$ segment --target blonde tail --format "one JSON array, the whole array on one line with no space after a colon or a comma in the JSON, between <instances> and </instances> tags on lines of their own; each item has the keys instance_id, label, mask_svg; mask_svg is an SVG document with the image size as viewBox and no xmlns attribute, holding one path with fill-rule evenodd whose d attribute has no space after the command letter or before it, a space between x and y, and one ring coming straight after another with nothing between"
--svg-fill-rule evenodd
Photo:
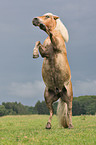
<instances>
[{"instance_id":1,"label":"blonde tail","mask_svg":"<svg viewBox=\"0 0 96 145\"><path fill-rule=\"evenodd\" d=\"M58 118L61 126L65 127L63 128L68 128L69 124L68 117L67 104L60 98L58 103L57 112Z\"/></svg>"}]
</instances>

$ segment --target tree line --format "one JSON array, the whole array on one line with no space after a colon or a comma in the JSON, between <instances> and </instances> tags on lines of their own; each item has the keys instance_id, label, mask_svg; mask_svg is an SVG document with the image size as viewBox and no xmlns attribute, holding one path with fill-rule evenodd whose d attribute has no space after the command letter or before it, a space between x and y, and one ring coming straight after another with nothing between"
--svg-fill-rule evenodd
<instances>
[{"instance_id":1,"label":"tree line","mask_svg":"<svg viewBox=\"0 0 96 145\"><path fill-rule=\"evenodd\" d=\"M1 106L0 104L0 116L9 115L20 115L35 114L49 114L49 110L46 105L45 101L40 102L39 100L35 105L34 107L30 106L25 106L19 102L20 103L14 102L6 102L8 103L3 102ZM95 115L96 113L96 96L81 96L79 97L73 97L73 105L72 112L73 116L84 114L87 115L91 114L89 115ZM54 112L54 114L56 114L58 103L59 102L57 102L53 104Z\"/></svg>"}]
</instances>

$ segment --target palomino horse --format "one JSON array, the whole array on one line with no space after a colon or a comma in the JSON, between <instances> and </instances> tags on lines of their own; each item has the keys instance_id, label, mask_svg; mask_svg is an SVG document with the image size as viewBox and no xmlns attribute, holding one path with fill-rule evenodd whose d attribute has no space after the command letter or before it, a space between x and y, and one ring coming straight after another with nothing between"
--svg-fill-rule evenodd
<instances>
[{"instance_id":1,"label":"palomino horse","mask_svg":"<svg viewBox=\"0 0 96 145\"><path fill-rule=\"evenodd\" d=\"M46 129L50 129L51 127L51 122L53 113L53 109L52 104L59 99L59 101L57 111L59 118L58 116L61 125L66 128L73 128L72 123L72 103L73 95L71 79L71 74L69 64L67 59L67 55L65 41L68 42L69 37L68 36L68 32L66 28L60 20L59 17L50 13L48 13L41 16L34 18L32 22L34 26L38 26L41 29L45 31L48 35L43 44L43 45L39 42L41 41L37 41L35 47L33 51L33 58L35 58L39 57L38 49L43 58L44 58L42 69L42 75L44 82L46 86L44 94L45 100L50 112L50 116L46 126Z\"/></svg>"}]
</instances>

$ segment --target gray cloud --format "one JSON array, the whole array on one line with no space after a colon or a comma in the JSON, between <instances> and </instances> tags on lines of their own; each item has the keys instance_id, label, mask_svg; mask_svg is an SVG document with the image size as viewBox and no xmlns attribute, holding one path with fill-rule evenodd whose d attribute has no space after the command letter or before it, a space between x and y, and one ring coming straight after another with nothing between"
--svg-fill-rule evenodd
<instances>
[{"instance_id":1,"label":"gray cloud","mask_svg":"<svg viewBox=\"0 0 96 145\"><path fill-rule=\"evenodd\" d=\"M83 95L96 95L96 80L88 80L84 81L79 80L75 81L73 88L75 97L76 96Z\"/></svg>"},{"instance_id":2,"label":"gray cloud","mask_svg":"<svg viewBox=\"0 0 96 145\"><path fill-rule=\"evenodd\" d=\"M37 102L37 100L43 100L44 98L44 86L45 88L43 81L34 81L36 82L31 83L33 82L26 82L24 83L20 82L22 83L13 82L9 85L3 87L2 85L0 88L0 92L2 92L6 98L6 100L4 96L5 101L6 101L8 97L8 100L12 102L13 101L22 101L24 105L25 104L30 105L30 106ZM0 96L0 100L4 101L2 96Z\"/></svg>"},{"instance_id":3,"label":"gray cloud","mask_svg":"<svg viewBox=\"0 0 96 145\"><path fill-rule=\"evenodd\" d=\"M42 93L44 90L44 86L43 82L39 81L35 81L34 83L30 82L22 83L16 83L16 82L11 84L7 89L8 89L8 95L11 96L21 96L25 98L25 97L29 97L27 98L32 97L38 97L38 92L40 97L41 97L43 93Z\"/></svg>"}]
</instances>

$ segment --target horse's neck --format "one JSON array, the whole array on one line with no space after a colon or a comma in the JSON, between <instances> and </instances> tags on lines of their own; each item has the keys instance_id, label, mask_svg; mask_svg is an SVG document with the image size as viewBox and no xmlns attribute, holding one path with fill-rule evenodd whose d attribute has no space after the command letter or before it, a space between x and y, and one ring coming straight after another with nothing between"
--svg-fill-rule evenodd
<instances>
[{"instance_id":1,"label":"horse's neck","mask_svg":"<svg viewBox=\"0 0 96 145\"><path fill-rule=\"evenodd\" d=\"M52 31L52 33L53 35L59 38L62 37L61 38L61 40L60 45L62 42L62 44L61 48L66 55L67 55L66 46L65 42L61 33L59 33L61 32L55 29ZM59 40L60 40L60 39L59 39Z\"/></svg>"}]
</instances>

